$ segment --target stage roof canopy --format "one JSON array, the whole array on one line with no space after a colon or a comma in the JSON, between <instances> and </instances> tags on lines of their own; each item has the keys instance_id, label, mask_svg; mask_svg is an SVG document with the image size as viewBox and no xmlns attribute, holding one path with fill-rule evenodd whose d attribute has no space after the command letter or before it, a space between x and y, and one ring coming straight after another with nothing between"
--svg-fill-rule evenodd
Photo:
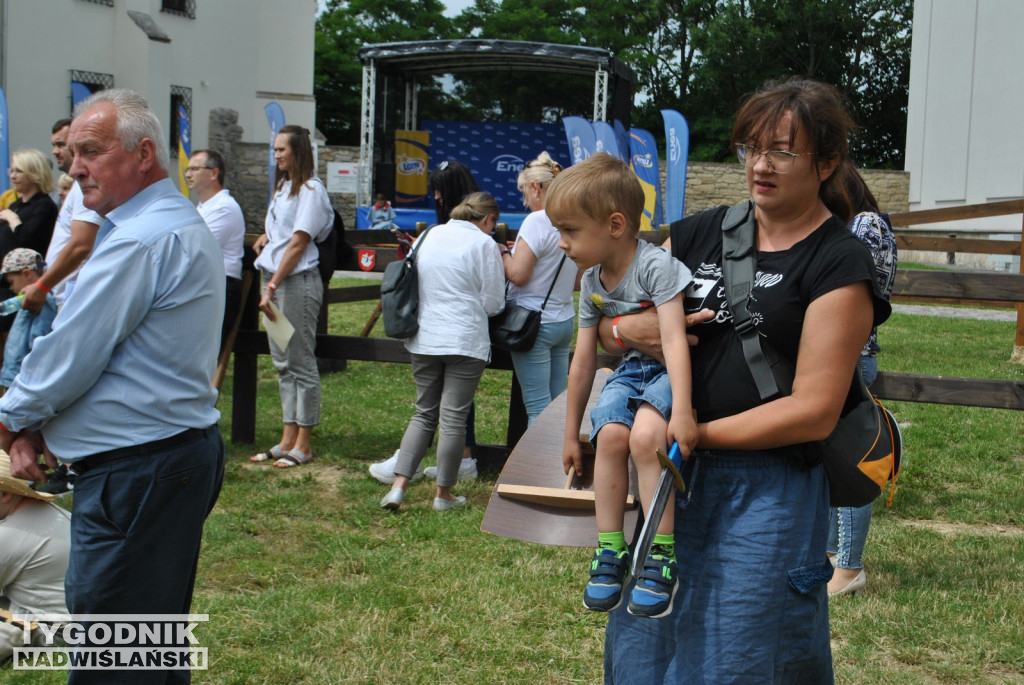
<instances>
[{"instance_id":1,"label":"stage roof canopy","mask_svg":"<svg viewBox=\"0 0 1024 685\"><path fill-rule=\"evenodd\" d=\"M600 68L626 81L631 89L637 80L631 68L614 58L609 51L601 48L533 42L503 40L461 39L412 42L383 43L366 45L356 53L364 65L373 60L381 71L412 76L501 69L520 69L591 75Z\"/></svg>"}]
</instances>

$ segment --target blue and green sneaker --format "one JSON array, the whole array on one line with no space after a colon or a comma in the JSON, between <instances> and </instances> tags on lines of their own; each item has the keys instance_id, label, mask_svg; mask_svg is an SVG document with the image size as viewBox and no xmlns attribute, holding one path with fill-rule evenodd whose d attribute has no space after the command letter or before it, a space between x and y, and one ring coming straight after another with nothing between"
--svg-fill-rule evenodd
<instances>
[{"instance_id":1,"label":"blue and green sneaker","mask_svg":"<svg viewBox=\"0 0 1024 685\"><path fill-rule=\"evenodd\" d=\"M632 591L627 609L630 614L650 618L662 618L671 612L674 598L678 585L676 562L672 558L652 553L647 559Z\"/></svg>"},{"instance_id":2,"label":"blue and green sneaker","mask_svg":"<svg viewBox=\"0 0 1024 685\"><path fill-rule=\"evenodd\" d=\"M592 559L590 571L590 579L584 591L584 606L588 609L594 611L610 611L618 607L622 600L623 588L630 564L628 549L617 553L614 549L603 548L595 551Z\"/></svg>"}]
</instances>

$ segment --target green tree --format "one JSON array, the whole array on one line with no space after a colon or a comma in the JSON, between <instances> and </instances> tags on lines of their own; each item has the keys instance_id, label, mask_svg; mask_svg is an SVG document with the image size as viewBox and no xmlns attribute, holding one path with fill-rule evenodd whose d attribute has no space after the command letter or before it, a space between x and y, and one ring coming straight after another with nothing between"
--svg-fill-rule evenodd
<instances>
[{"instance_id":1,"label":"green tree","mask_svg":"<svg viewBox=\"0 0 1024 685\"><path fill-rule=\"evenodd\" d=\"M864 129L855 137L854 153L857 162L863 166L902 167L905 138L912 0L720 0L706 23L693 29L693 40L697 54L687 92L681 97L691 127L691 156L700 159L719 160L731 157L728 141L732 117L743 98L767 80L795 76L815 78L835 85L848 99L854 118Z\"/></svg>"},{"instance_id":2,"label":"green tree","mask_svg":"<svg viewBox=\"0 0 1024 685\"><path fill-rule=\"evenodd\" d=\"M314 91L317 101L317 126L332 144L357 145L359 141L361 120L362 66L356 53L365 44L449 38L453 32L452 20L444 16L444 4L439 0L331 0L318 18L315 27ZM393 79L379 78L381 92L378 101L381 119L385 121L399 121L395 103L402 103L404 95L397 95L399 85ZM420 83L419 97L421 105L436 109L435 104L448 100L436 78Z\"/></svg>"},{"instance_id":3,"label":"green tree","mask_svg":"<svg viewBox=\"0 0 1024 685\"><path fill-rule=\"evenodd\" d=\"M913 0L624 0L583 5L565 0L479 0L453 20L443 17L439 0L334 0L317 23L316 93L318 100L318 124L332 142L357 142L361 66L354 54L363 43L469 37L558 43L606 48L636 72L638 96L631 123L662 136L661 108L677 109L687 117L691 130L690 158L717 161L731 158L729 140L733 116L742 99L769 79L803 75L835 84L847 97L856 121L864 127L855 140L855 160L863 166L901 168L903 163ZM591 116L593 80L587 77L511 69L500 71L457 73L453 88L443 89L437 80L420 84L419 111L421 118L523 121L556 121L567 115ZM385 100L402 103L401 93Z\"/></svg>"}]
</instances>

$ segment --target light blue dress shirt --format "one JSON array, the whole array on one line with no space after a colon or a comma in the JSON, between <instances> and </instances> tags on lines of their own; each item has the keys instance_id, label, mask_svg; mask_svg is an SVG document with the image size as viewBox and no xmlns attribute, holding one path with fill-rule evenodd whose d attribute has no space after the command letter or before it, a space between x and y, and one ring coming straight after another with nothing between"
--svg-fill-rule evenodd
<instances>
[{"instance_id":1,"label":"light blue dress shirt","mask_svg":"<svg viewBox=\"0 0 1024 685\"><path fill-rule=\"evenodd\" d=\"M7 394L0 401L0 422L12 431L41 428L49 449L61 460L75 461L95 453L164 439L190 428L211 426L220 418L215 405L217 394L211 383L216 363L224 304L224 269L218 244L193 206L167 178L147 187L109 213L98 235L93 254L82 268L76 284L54 322L53 332L37 341Z\"/></svg>"}]
</instances>

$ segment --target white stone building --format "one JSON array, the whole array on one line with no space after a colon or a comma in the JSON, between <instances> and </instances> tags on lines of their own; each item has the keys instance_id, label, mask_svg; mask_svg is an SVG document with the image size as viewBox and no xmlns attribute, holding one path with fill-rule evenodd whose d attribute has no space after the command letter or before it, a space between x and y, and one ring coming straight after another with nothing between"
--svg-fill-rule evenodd
<instances>
[{"instance_id":1,"label":"white stone building","mask_svg":"<svg viewBox=\"0 0 1024 685\"><path fill-rule=\"evenodd\" d=\"M1024 3L1019 0L915 0L914 8L905 169L910 172L909 207L911 211L1015 199L1024 196L1024 69L1024 42L1020 39L1024 22ZM1020 240L1021 222L1020 214L944 224L930 224L928 229L962 233L1000 234Z\"/></svg>"},{"instance_id":2,"label":"white stone building","mask_svg":"<svg viewBox=\"0 0 1024 685\"><path fill-rule=\"evenodd\" d=\"M91 86L126 87L144 94L162 122L174 159L176 134L175 104L183 104L191 120L193 150L208 146L210 110L223 107L238 111L243 142L268 143L271 135L264 108L270 102L280 103L287 122L315 130L315 102L313 94L314 25L317 8L316 0L0 0L0 83L8 99L10 150L32 146L49 154L51 127L56 120L71 115L73 80Z\"/></svg>"}]
</instances>

